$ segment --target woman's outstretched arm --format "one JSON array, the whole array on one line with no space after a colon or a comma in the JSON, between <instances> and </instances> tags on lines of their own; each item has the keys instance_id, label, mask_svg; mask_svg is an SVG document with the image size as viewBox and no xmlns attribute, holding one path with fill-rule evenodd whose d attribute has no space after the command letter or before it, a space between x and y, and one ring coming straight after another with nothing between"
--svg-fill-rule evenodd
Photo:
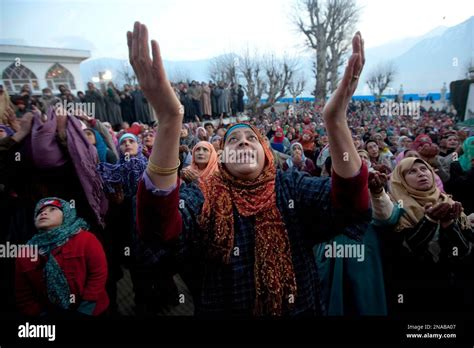
<instances>
[{"instance_id":1,"label":"woman's outstretched arm","mask_svg":"<svg viewBox=\"0 0 474 348\"><path fill-rule=\"evenodd\" d=\"M323 116L329 140L333 169L341 178L350 178L355 176L361 168L361 161L353 142L351 132L348 126L346 115L347 109L352 96L357 88L359 77L362 71L365 61L364 48L364 42L359 31L352 39L352 48L353 52L348 62L342 79L333 95L323 110Z\"/></svg>"},{"instance_id":2,"label":"woman's outstretched arm","mask_svg":"<svg viewBox=\"0 0 474 348\"><path fill-rule=\"evenodd\" d=\"M127 32L127 40L129 52L129 59L136 75L141 88L146 98L150 103L155 111L158 122L158 130L155 139L152 152L149 159L155 165L162 168L172 168L176 167L178 163L179 145L179 139L183 117L183 109L166 76L158 43L154 40L151 41L152 58L150 54L148 43L148 32L147 27L139 22L135 22L133 32ZM164 176L153 173L148 167L147 174L155 186L161 189L167 189L177 183L177 172Z\"/></svg>"}]
</instances>

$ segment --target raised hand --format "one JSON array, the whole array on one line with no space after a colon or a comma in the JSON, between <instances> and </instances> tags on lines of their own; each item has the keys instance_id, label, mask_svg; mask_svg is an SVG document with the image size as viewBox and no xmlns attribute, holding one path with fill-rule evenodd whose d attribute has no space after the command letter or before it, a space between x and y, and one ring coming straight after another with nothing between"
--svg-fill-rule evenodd
<instances>
[{"instance_id":1,"label":"raised hand","mask_svg":"<svg viewBox=\"0 0 474 348\"><path fill-rule=\"evenodd\" d=\"M453 219L458 219L461 215L462 211L463 213L463 208L461 203L459 202L454 202L454 203L451 207L451 214L450 218Z\"/></svg>"},{"instance_id":2,"label":"raised hand","mask_svg":"<svg viewBox=\"0 0 474 348\"><path fill-rule=\"evenodd\" d=\"M429 159L433 158L439 154L439 147L435 144L425 144L420 148L418 149L418 153L423 157L427 159Z\"/></svg>"},{"instance_id":3,"label":"raised hand","mask_svg":"<svg viewBox=\"0 0 474 348\"><path fill-rule=\"evenodd\" d=\"M184 112L182 107L167 78L164 67L158 43L154 40L151 41L152 58L150 58L150 53L148 43L148 31L147 27L139 22L135 22L133 32L127 32L127 41L129 52L129 59L137 78L141 88L147 99L152 105L155 111L160 124L167 123L181 123Z\"/></svg>"},{"instance_id":4,"label":"raised hand","mask_svg":"<svg viewBox=\"0 0 474 348\"><path fill-rule=\"evenodd\" d=\"M388 179L387 175L385 173L381 173L376 171L377 172L373 172L369 173L369 188L372 194L379 194L382 192L385 185Z\"/></svg>"},{"instance_id":5,"label":"raised hand","mask_svg":"<svg viewBox=\"0 0 474 348\"><path fill-rule=\"evenodd\" d=\"M363 67L365 63L364 42L360 32L357 32L352 39L352 54L348 61L343 77L334 94L326 105L323 110L323 117L326 122L333 120L341 121L345 121L346 117L346 111L350 101L357 87L360 75L361 75Z\"/></svg>"},{"instance_id":6,"label":"raised hand","mask_svg":"<svg viewBox=\"0 0 474 348\"><path fill-rule=\"evenodd\" d=\"M374 170L380 173L382 173L388 175L391 173L391 169L387 166L383 164L377 164L373 165Z\"/></svg>"},{"instance_id":7,"label":"raised hand","mask_svg":"<svg viewBox=\"0 0 474 348\"><path fill-rule=\"evenodd\" d=\"M425 214L431 219L438 222L443 221L444 221L449 218L451 211L451 206L449 203L445 202L443 203L439 203L433 206L434 205L429 205L425 206Z\"/></svg>"},{"instance_id":8,"label":"raised hand","mask_svg":"<svg viewBox=\"0 0 474 348\"><path fill-rule=\"evenodd\" d=\"M351 131L348 129L346 114L349 103L357 87L359 78L365 61L364 48L364 44L360 32L357 32L352 40L352 46L353 52L349 60L342 79L333 95L323 110L323 118L325 123L330 145L333 170L340 176L344 178L355 177L360 170L362 163L353 143ZM367 186L361 189L366 190Z\"/></svg>"},{"instance_id":9,"label":"raised hand","mask_svg":"<svg viewBox=\"0 0 474 348\"><path fill-rule=\"evenodd\" d=\"M29 112L26 112L21 119L17 120L18 124L18 129L12 138L17 142L19 143L21 141L31 132L33 119L34 117L33 113Z\"/></svg>"},{"instance_id":10,"label":"raised hand","mask_svg":"<svg viewBox=\"0 0 474 348\"><path fill-rule=\"evenodd\" d=\"M199 178L199 174L193 169L189 167L188 167L181 171L181 176L187 183L192 182L198 179Z\"/></svg>"},{"instance_id":11,"label":"raised hand","mask_svg":"<svg viewBox=\"0 0 474 348\"><path fill-rule=\"evenodd\" d=\"M178 163L179 147L179 140L184 111L182 106L171 86L166 76L160 51L158 44L155 40L151 41L152 58L151 59L148 44L148 31L146 26L138 22L135 22L133 32L127 32L127 41L129 52L129 59L137 77L141 88L146 98L153 108L156 114L159 125L151 154L148 162L156 167L153 171L148 165L147 173L154 185L162 189L167 189L177 182L177 170L169 175L162 175L156 168L167 169L175 169Z\"/></svg>"},{"instance_id":12,"label":"raised hand","mask_svg":"<svg viewBox=\"0 0 474 348\"><path fill-rule=\"evenodd\" d=\"M90 122L93 118L85 113L80 107L78 107L75 109L74 116L77 118L85 122Z\"/></svg>"}]
</instances>

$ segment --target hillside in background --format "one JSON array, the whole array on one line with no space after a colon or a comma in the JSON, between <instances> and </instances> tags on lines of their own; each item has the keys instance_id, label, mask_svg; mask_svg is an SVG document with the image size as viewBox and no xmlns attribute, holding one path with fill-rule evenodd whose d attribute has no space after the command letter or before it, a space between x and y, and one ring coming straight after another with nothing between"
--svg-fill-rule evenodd
<instances>
[{"instance_id":1,"label":"hillside in background","mask_svg":"<svg viewBox=\"0 0 474 348\"><path fill-rule=\"evenodd\" d=\"M370 94L365 82L365 75L373 68L382 62L393 61L398 72L394 82L391 86L391 93L397 93L402 83L406 93L420 93L439 92L444 82L448 85L450 81L464 78L469 64L474 64L474 15L464 22L452 27L437 27L423 36L413 37L395 41L377 47L367 48L366 53L366 63L359 87L356 93L360 95ZM170 79L176 81L188 78L203 81L209 81L209 65L211 58L206 60L172 61L164 61L166 71ZM83 81L88 81L100 71L110 70L119 86L123 83L121 70L129 63L125 60L110 58L99 58L86 60L81 65L81 73ZM312 76L311 65L311 58L301 55L300 60L301 72L306 76ZM305 97L310 95L314 80L307 80L307 89L304 93Z\"/></svg>"}]
</instances>

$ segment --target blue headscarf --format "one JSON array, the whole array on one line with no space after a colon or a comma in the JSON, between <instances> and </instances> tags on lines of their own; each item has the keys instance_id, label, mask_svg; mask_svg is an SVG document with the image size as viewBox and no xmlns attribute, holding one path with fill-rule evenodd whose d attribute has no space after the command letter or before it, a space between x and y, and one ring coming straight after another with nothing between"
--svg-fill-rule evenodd
<instances>
[{"instance_id":1,"label":"blue headscarf","mask_svg":"<svg viewBox=\"0 0 474 348\"><path fill-rule=\"evenodd\" d=\"M81 229L89 229L88 224L81 218L77 217L75 208L71 207L71 204L57 197L48 197L40 200L37 204L35 210L35 218L43 207L50 206L55 206L62 210L63 214L63 221L60 226L48 231L42 229L27 242L28 245L37 245L41 254L48 257L44 270L44 276L46 283L48 298L52 303L64 309L68 309L70 305L70 291L68 283L63 271L51 253L55 249L67 243L71 237L79 233Z\"/></svg>"},{"instance_id":2,"label":"blue headscarf","mask_svg":"<svg viewBox=\"0 0 474 348\"><path fill-rule=\"evenodd\" d=\"M250 125L243 123L239 123L232 125L226 132L224 136L224 143L226 140L228 135L231 134L232 131L239 128L249 128L251 129Z\"/></svg>"},{"instance_id":3,"label":"blue headscarf","mask_svg":"<svg viewBox=\"0 0 474 348\"><path fill-rule=\"evenodd\" d=\"M468 172L472 167L472 159L474 159L474 145L472 144L474 141L474 136L471 136L464 141L463 146L463 153L464 154L459 157L459 162L464 172Z\"/></svg>"},{"instance_id":4,"label":"blue headscarf","mask_svg":"<svg viewBox=\"0 0 474 348\"><path fill-rule=\"evenodd\" d=\"M95 147L96 147L100 162L106 162L107 150L107 146L103 138L100 133L96 130L91 128L87 128L87 130L92 131L94 134L96 141Z\"/></svg>"},{"instance_id":5,"label":"blue headscarf","mask_svg":"<svg viewBox=\"0 0 474 348\"><path fill-rule=\"evenodd\" d=\"M115 164L101 163L97 166L97 170L103 180L106 193L115 193L115 185L121 185L124 193L124 196L129 198L135 196L138 188L138 183L142 175L146 168L148 161L142 152L142 145L139 143L137 155L133 156L128 156L120 151L120 143L124 140L130 137L125 137L126 133L120 139L118 150L120 154L120 160ZM134 139L137 140L137 139L134 135Z\"/></svg>"}]
</instances>

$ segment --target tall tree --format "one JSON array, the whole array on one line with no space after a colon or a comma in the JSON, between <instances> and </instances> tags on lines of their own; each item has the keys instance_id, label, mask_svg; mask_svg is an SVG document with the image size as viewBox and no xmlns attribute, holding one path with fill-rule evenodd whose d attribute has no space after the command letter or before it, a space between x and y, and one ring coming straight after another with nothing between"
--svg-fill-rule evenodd
<instances>
[{"instance_id":1,"label":"tall tree","mask_svg":"<svg viewBox=\"0 0 474 348\"><path fill-rule=\"evenodd\" d=\"M377 100L380 98L387 87L393 82L396 75L396 70L395 66L393 62L389 62L385 63L381 63L368 73L367 77L366 82L371 92Z\"/></svg>"},{"instance_id":2,"label":"tall tree","mask_svg":"<svg viewBox=\"0 0 474 348\"><path fill-rule=\"evenodd\" d=\"M288 91L289 91L293 99L293 103L296 103L296 99L304 90L306 84L306 80L302 74L298 75L300 76L293 76L289 83L288 87Z\"/></svg>"},{"instance_id":3,"label":"tall tree","mask_svg":"<svg viewBox=\"0 0 474 348\"><path fill-rule=\"evenodd\" d=\"M239 70L240 59L237 55L230 53L224 54L214 58L211 60L209 68L209 76L212 81L216 82L239 83L239 76L238 78Z\"/></svg>"},{"instance_id":4,"label":"tall tree","mask_svg":"<svg viewBox=\"0 0 474 348\"><path fill-rule=\"evenodd\" d=\"M263 57L257 54L250 55L248 50L241 57L239 65L239 72L242 76L245 82L243 86L248 99L247 107L253 114L257 113L261 113L264 109L274 105L278 99L284 97L291 81L297 64L286 56L282 59L277 59L274 54ZM261 103L262 97L266 97L266 101Z\"/></svg>"},{"instance_id":5,"label":"tall tree","mask_svg":"<svg viewBox=\"0 0 474 348\"><path fill-rule=\"evenodd\" d=\"M325 101L328 91L334 91L339 80L339 69L350 44L350 38L359 17L360 10L357 6L355 0L328 0L324 1L316 0L300 0L298 4L298 12L293 19L299 31L305 35L305 43L307 47L314 51L315 59L313 66L316 81L314 93L313 93L318 101Z\"/></svg>"}]
</instances>

